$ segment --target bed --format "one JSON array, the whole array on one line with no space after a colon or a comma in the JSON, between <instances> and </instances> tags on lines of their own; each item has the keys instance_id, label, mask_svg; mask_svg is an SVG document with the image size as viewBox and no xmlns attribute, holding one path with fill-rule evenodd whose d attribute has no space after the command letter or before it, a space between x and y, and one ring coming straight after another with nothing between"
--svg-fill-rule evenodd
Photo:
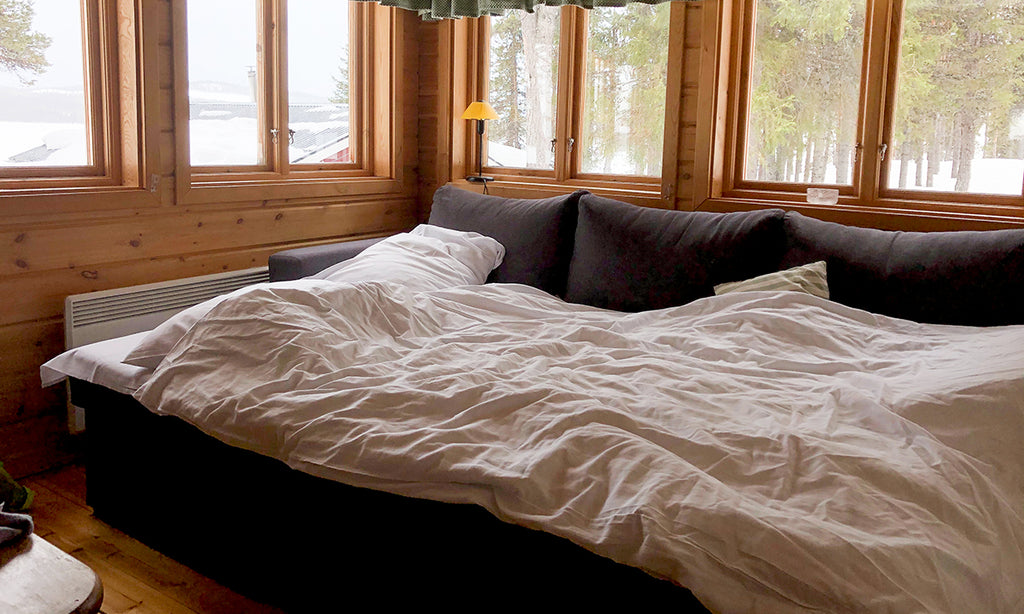
<instances>
[{"instance_id":1,"label":"bed","mask_svg":"<svg viewBox=\"0 0 1024 614\"><path fill-rule=\"evenodd\" d=\"M1024 495L1024 333L1021 290L1024 237L1020 232L900 234L842 227L775 211L746 214L687 214L646 210L580 193L543 201L505 201L442 188L427 228L383 241L284 254L271 265L278 280L205 305L139 339L117 340L50 361L43 380L71 377L73 400L87 410L89 502L99 517L248 594L293 610L317 611L369 593L384 603L609 608L612 604L723 612L884 611L1014 612L1024 607ZM826 299L813 281L827 270Z\"/></svg>"}]
</instances>

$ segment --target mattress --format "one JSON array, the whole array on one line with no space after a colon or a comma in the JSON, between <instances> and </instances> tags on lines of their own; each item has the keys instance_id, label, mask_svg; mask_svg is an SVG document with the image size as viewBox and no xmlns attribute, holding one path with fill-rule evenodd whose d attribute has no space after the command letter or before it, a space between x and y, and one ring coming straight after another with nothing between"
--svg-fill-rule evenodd
<instances>
[{"instance_id":1,"label":"mattress","mask_svg":"<svg viewBox=\"0 0 1024 614\"><path fill-rule=\"evenodd\" d=\"M120 393L133 394L151 375L154 370L122 363L123 359L144 339L148 331L93 343L69 350L43 364L39 370L43 387L58 383L67 377L78 379L105 387Z\"/></svg>"}]
</instances>

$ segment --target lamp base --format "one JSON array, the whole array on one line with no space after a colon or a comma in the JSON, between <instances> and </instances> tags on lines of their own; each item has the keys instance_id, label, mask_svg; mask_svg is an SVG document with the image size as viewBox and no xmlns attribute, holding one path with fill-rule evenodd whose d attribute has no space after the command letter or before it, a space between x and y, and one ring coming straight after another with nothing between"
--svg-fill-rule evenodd
<instances>
[{"instance_id":1,"label":"lamp base","mask_svg":"<svg viewBox=\"0 0 1024 614\"><path fill-rule=\"evenodd\" d=\"M493 177L478 175L474 176L467 176L466 179L468 182L475 183L485 183L489 182L494 181Z\"/></svg>"}]
</instances>

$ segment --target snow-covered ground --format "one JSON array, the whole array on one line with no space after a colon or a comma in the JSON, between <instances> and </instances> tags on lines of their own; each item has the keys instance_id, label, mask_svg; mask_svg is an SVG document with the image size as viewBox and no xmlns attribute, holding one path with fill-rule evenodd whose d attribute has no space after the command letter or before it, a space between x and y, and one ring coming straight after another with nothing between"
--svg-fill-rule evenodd
<instances>
[{"instance_id":1,"label":"snow-covered ground","mask_svg":"<svg viewBox=\"0 0 1024 614\"><path fill-rule=\"evenodd\" d=\"M487 149L488 165L515 168L544 169L553 170L553 155L547 152L539 152L534 149L519 149L488 140ZM581 170L585 173L604 173L630 175L634 173L625 151L619 149L607 166L603 165L599 168L585 168ZM546 159L546 164L539 162Z\"/></svg>"},{"instance_id":2,"label":"snow-covered ground","mask_svg":"<svg viewBox=\"0 0 1024 614\"><path fill-rule=\"evenodd\" d=\"M27 166L79 166L88 164L86 128L83 124L37 123L0 121L0 167ZM258 165L257 120L249 118L212 118L190 120L190 156L194 165ZM347 121L303 122L293 129L315 132L331 128L347 127ZM19 162L12 161L10 157L25 153L45 144L48 150L43 158ZM292 160L306 156L321 147L314 146L305 150L293 147Z\"/></svg>"},{"instance_id":3,"label":"snow-covered ground","mask_svg":"<svg viewBox=\"0 0 1024 614\"><path fill-rule=\"evenodd\" d=\"M193 119L189 121L190 155L191 164L197 166L242 165L255 165L261 163L258 159L259 148L258 123L256 119L235 117L228 119Z\"/></svg>"},{"instance_id":4,"label":"snow-covered ground","mask_svg":"<svg viewBox=\"0 0 1024 614\"><path fill-rule=\"evenodd\" d=\"M983 158L972 161L971 178L968 192L979 193L1009 195L1021 195L1024 184L1024 160ZM948 192L954 192L956 180L951 176L952 162L941 162L939 172L933 177L933 187L914 186L916 162L908 161L907 190L928 190ZM895 160L890 164L889 183L896 188L899 184L900 160Z\"/></svg>"},{"instance_id":5,"label":"snow-covered ground","mask_svg":"<svg viewBox=\"0 0 1024 614\"><path fill-rule=\"evenodd\" d=\"M88 164L86 129L83 123L37 123L10 121L0 121L0 166L79 166ZM55 150L44 159L20 164L9 159L17 155L45 144L48 149Z\"/></svg>"},{"instance_id":6,"label":"snow-covered ground","mask_svg":"<svg viewBox=\"0 0 1024 614\"><path fill-rule=\"evenodd\" d=\"M535 163L538 158L537 152L523 149L519 149L501 144L493 141L487 141L487 160L484 165L509 167L512 168L545 168L549 169L554 168L549 163L546 167Z\"/></svg>"},{"instance_id":7,"label":"snow-covered ground","mask_svg":"<svg viewBox=\"0 0 1024 614\"><path fill-rule=\"evenodd\" d=\"M971 176L968 193L979 194L1020 195L1024 189L1024 160L995 158L977 158L972 161ZM956 179L952 175L952 161L940 162L939 170L933 178L932 187L914 185L917 164L913 161L908 161L907 185L902 189L920 191L955 192ZM901 160L890 161L889 172L889 187L898 189ZM823 184L834 184L836 180L836 168L830 162L826 168Z\"/></svg>"}]
</instances>

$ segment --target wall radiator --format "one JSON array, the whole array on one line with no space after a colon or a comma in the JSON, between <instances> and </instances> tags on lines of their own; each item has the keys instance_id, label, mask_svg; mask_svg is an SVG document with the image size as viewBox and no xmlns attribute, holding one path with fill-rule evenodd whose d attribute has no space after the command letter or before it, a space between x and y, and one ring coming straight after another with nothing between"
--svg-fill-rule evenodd
<instances>
[{"instance_id":1,"label":"wall radiator","mask_svg":"<svg viewBox=\"0 0 1024 614\"><path fill-rule=\"evenodd\" d=\"M268 268L264 266L242 270L180 279L68 296L65 300L65 346L69 349L104 340L152 329L180 311L211 298L253 284L268 281ZM84 431L84 413L82 409L71 405L69 400L69 429L74 433Z\"/></svg>"}]
</instances>

